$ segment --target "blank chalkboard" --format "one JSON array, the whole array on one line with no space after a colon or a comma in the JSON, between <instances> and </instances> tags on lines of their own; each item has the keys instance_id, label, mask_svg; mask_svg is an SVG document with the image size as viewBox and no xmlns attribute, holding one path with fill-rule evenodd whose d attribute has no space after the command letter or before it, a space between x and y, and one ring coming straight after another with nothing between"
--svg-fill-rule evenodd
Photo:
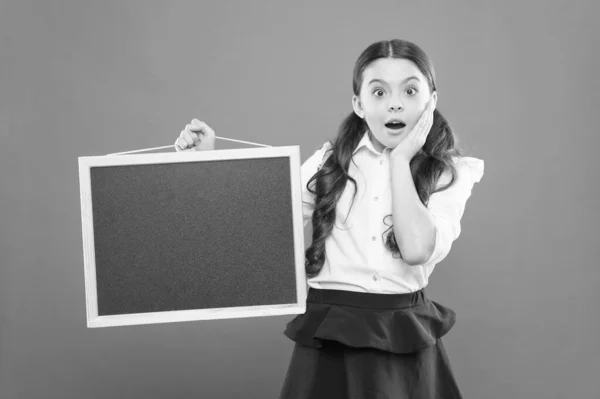
<instances>
[{"instance_id":1,"label":"blank chalkboard","mask_svg":"<svg viewBox=\"0 0 600 399\"><path fill-rule=\"evenodd\" d=\"M299 150L298 146L280 147L153 154L79 157L82 226L88 327L95 327L304 313L306 289Z\"/></svg>"}]
</instances>

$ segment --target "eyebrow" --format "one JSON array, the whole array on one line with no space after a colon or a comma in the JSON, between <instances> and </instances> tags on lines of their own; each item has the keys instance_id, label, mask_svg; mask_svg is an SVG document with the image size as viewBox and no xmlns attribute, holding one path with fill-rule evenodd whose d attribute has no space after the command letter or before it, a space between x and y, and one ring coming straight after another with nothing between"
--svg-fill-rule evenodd
<instances>
[{"instance_id":1,"label":"eyebrow","mask_svg":"<svg viewBox=\"0 0 600 399\"><path fill-rule=\"evenodd\" d=\"M416 76L410 76L402 81L401 84L403 84L407 82L412 79L415 79L419 81L421 80ZM367 84L369 85L376 82L385 83L387 83L383 80L379 79L373 79Z\"/></svg>"}]
</instances>

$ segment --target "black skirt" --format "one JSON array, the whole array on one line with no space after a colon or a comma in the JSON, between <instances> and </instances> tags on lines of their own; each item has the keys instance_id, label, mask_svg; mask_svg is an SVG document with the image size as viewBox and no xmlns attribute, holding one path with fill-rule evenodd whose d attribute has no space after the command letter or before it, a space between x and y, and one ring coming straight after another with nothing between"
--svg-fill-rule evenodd
<instances>
[{"instance_id":1,"label":"black skirt","mask_svg":"<svg viewBox=\"0 0 600 399\"><path fill-rule=\"evenodd\" d=\"M289 322L284 333L295 342L292 358L281 391L280 399L356 398L375 399L407 398L422 399L449 399L462 398L441 339L455 324L455 312L427 298L424 289L409 294L379 294L309 288L306 311Z\"/></svg>"}]
</instances>

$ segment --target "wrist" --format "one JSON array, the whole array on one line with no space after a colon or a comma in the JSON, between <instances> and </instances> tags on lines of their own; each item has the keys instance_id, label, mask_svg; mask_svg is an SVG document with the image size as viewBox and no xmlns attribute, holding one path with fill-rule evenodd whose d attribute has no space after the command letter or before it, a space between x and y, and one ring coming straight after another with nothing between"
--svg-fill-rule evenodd
<instances>
[{"instance_id":1,"label":"wrist","mask_svg":"<svg viewBox=\"0 0 600 399\"><path fill-rule=\"evenodd\" d=\"M390 159L390 166L393 167L397 167L407 165L411 164L410 163L410 159L404 155L402 154L391 154Z\"/></svg>"}]
</instances>

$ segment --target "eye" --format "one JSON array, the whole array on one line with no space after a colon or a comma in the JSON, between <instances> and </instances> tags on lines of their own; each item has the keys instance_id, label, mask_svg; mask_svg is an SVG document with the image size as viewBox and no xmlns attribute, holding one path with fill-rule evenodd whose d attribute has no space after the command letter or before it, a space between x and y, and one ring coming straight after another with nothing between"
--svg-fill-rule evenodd
<instances>
[{"instance_id":1,"label":"eye","mask_svg":"<svg viewBox=\"0 0 600 399\"><path fill-rule=\"evenodd\" d=\"M381 89L377 89L373 91L373 93L376 97L380 97L382 96L375 94L378 93L382 93L383 96L383 90Z\"/></svg>"},{"instance_id":2,"label":"eye","mask_svg":"<svg viewBox=\"0 0 600 399\"><path fill-rule=\"evenodd\" d=\"M408 90L412 90L416 92L419 91L413 86L411 86L407 88L407 93L408 91Z\"/></svg>"}]
</instances>

